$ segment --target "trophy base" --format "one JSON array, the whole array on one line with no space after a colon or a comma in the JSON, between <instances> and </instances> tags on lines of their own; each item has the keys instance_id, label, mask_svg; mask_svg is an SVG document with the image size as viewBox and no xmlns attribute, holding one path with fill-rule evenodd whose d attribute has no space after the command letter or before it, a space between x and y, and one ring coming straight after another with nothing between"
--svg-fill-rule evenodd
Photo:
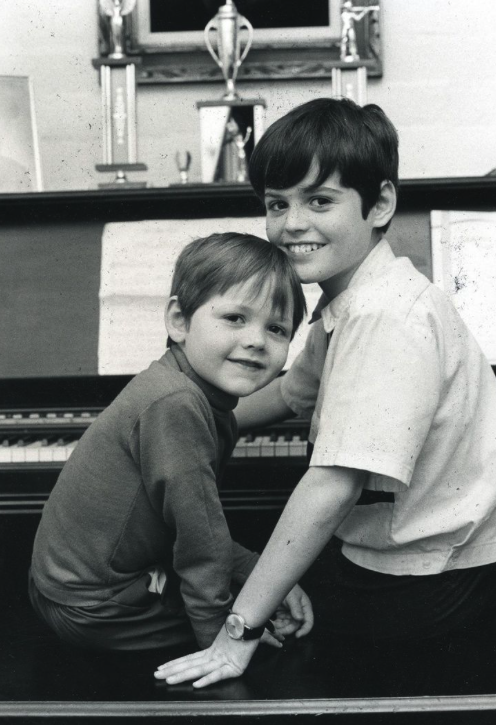
<instances>
[{"instance_id":1,"label":"trophy base","mask_svg":"<svg viewBox=\"0 0 496 725\"><path fill-rule=\"evenodd\" d=\"M201 148L201 171L203 183L224 182L246 183L248 179L248 161L255 145L263 133L265 109L266 105L262 99L222 99L218 101L197 102L200 116Z\"/></svg>"},{"instance_id":2,"label":"trophy base","mask_svg":"<svg viewBox=\"0 0 496 725\"><path fill-rule=\"evenodd\" d=\"M111 182L103 182L97 185L98 187L103 189L134 188L146 188L148 182L144 181L128 181L125 171L147 171L147 166L142 163L124 163L122 164L99 164L95 165L96 170L103 173L116 172L116 178Z\"/></svg>"}]
</instances>

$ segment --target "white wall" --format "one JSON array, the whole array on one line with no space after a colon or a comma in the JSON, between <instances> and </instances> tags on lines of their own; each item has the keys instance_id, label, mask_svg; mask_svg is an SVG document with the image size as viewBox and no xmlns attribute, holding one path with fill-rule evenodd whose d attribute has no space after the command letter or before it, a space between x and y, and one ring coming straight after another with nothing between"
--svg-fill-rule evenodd
<instances>
[{"instance_id":1,"label":"white wall","mask_svg":"<svg viewBox=\"0 0 496 725\"><path fill-rule=\"evenodd\" d=\"M486 0L382 0L382 21L384 76L369 82L369 100L382 106L399 130L401 143L401 178L484 175L496 166L496 1ZM95 188L102 179L93 166L102 161L99 79L90 62L97 56L97 25L96 2L81 0L3 0L0 16L0 74L31 75L34 86L44 185L45 190ZM139 86L138 101L139 156L149 167L147 174L132 178L145 178L155 187L178 181L174 158L177 149L189 149L193 156L191 180L199 180L199 128L196 102L220 97L221 85L189 85L181 86ZM330 81L244 84L240 87L243 97L262 97L268 102L267 119L268 124L297 103L330 93Z\"/></svg>"}]
</instances>

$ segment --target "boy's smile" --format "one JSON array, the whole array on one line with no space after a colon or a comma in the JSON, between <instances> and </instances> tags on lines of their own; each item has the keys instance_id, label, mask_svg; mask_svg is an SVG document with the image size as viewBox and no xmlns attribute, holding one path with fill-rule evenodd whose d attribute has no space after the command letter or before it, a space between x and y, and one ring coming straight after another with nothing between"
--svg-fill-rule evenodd
<instances>
[{"instance_id":1,"label":"boy's smile","mask_svg":"<svg viewBox=\"0 0 496 725\"><path fill-rule=\"evenodd\" d=\"M385 224L383 211L379 201L364 220L362 214L362 198L355 189L342 186L339 173L335 172L318 187L314 186L318 170L314 163L303 180L293 187L281 190L266 188L265 201L267 210L266 227L269 240L281 247L288 253L303 284L318 282L329 300L347 288L354 273L376 244L380 237L379 228Z\"/></svg>"},{"instance_id":2,"label":"boy's smile","mask_svg":"<svg viewBox=\"0 0 496 725\"><path fill-rule=\"evenodd\" d=\"M190 364L198 375L221 390L237 397L243 397L263 387L276 377L286 362L292 330L292 309L288 309L284 316L272 307L271 283L267 281L259 295L254 296L252 281L248 281L231 287L224 295L215 295L195 311L188 323L183 325L181 330L168 328L172 338L180 344Z\"/></svg>"}]
</instances>

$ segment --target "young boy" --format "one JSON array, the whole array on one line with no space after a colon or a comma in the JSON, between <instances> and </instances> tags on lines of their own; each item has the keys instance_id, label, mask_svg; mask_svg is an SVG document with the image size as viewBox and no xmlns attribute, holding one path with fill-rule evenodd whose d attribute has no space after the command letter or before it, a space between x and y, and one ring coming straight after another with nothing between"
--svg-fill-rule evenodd
<instances>
[{"instance_id":1,"label":"young boy","mask_svg":"<svg viewBox=\"0 0 496 725\"><path fill-rule=\"evenodd\" d=\"M284 366L290 341L306 312L304 298L295 272L283 252L253 235L217 234L189 244L178 257L166 313L170 349L135 378L87 430L65 466L46 505L35 541L30 578L30 598L36 611L64 641L86 647L119 650L150 649L191 641L193 632L200 647L209 646L225 619L232 601L231 583L242 585L259 557L231 540L218 495L218 482L236 441L237 431L233 410L241 396L249 395L274 379ZM287 600L281 626L289 616L290 627L311 629L311 604L298 586ZM268 643L280 643L266 635Z\"/></svg>"},{"instance_id":2,"label":"young boy","mask_svg":"<svg viewBox=\"0 0 496 725\"><path fill-rule=\"evenodd\" d=\"M246 401L237 418L242 425L265 422L297 413L312 419L309 439L313 445L309 468L292 495L267 546L233 606L233 612L249 626L257 627L300 577L334 534L342 541L342 552L330 574L332 595L325 601L327 624L338 632L380 638L430 637L473 621L485 609L494 608L496 545L496 380L478 345L445 295L414 268L408 258L395 258L383 234L394 215L398 180L397 131L375 104L360 108L349 100L319 99L298 107L270 127L257 146L251 160L250 177L255 190L266 202L268 240L286 251L303 283L318 282L323 292L305 348L286 375ZM242 673L258 643L233 639L229 619L209 650L160 667L155 676L174 683L194 678L198 687Z\"/></svg>"}]
</instances>

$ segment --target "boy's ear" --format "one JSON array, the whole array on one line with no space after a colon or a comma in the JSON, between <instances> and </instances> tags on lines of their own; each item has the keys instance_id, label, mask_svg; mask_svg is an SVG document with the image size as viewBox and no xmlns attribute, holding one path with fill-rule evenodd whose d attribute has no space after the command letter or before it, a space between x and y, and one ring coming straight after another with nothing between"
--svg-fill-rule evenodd
<instances>
[{"instance_id":1,"label":"boy's ear","mask_svg":"<svg viewBox=\"0 0 496 725\"><path fill-rule=\"evenodd\" d=\"M391 219L395 213L397 197L395 188L391 181L386 180L381 183L380 197L373 208L374 220L374 227L379 228L385 226Z\"/></svg>"},{"instance_id":2,"label":"boy's ear","mask_svg":"<svg viewBox=\"0 0 496 725\"><path fill-rule=\"evenodd\" d=\"M170 297L165 309L165 324L169 337L175 342L180 344L184 341L188 328L188 323L184 316L176 295Z\"/></svg>"}]
</instances>

